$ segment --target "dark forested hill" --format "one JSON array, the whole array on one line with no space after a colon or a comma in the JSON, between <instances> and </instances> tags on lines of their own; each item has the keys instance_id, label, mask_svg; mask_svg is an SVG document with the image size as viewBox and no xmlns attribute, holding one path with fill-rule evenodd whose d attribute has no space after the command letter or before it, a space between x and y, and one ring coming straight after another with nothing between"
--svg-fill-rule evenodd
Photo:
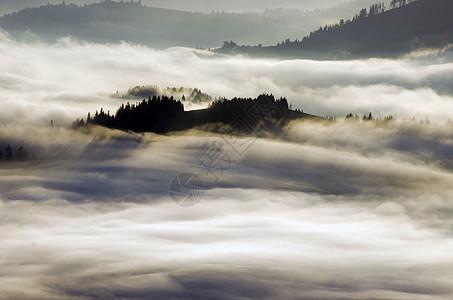
<instances>
[{"instance_id":1,"label":"dark forested hill","mask_svg":"<svg viewBox=\"0 0 453 300\"><path fill-rule=\"evenodd\" d=\"M0 19L0 27L7 31L17 38L25 38L30 36L30 32L47 41L53 41L64 36L71 36L83 40L102 43L124 41L142 44L157 48L165 48L173 46L204 47L213 47L220 44L224 39L232 39L247 42L260 43L258 42L275 43L283 38L288 31L285 27L276 24L276 20L264 17L257 14L196 13L145 6L136 0L116 2L108 0L99 3L89 4L80 6L72 4L47 5L36 8L28 8L15 13L3 15Z\"/></svg>"},{"instance_id":2,"label":"dark forested hill","mask_svg":"<svg viewBox=\"0 0 453 300\"><path fill-rule=\"evenodd\" d=\"M214 100L213 97L203 92L197 88L188 88L180 87L178 88L174 87L160 88L155 85L147 85L145 86L136 86L129 89L126 94L120 96L119 92L113 95L114 97L128 99L140 99L157 96L164 96L178 98L182 100L182 102L198 104L211 102Z\"/></svg>"},{"instance_id":3,"label":"dark forested hill","mask_svg":"<svg viewBox=\"0 0 453 300\"><path fill-rule=\"evenodd\" d=\"M364 9L351 20L342 20L336 24L323 27L300 40L293 41L287 40L274 46L265 47L259 46L239 46L234 43L226 43L218 51L225 53L244 53L252 55L273 56L308 57L331 58L367 57L374 56L380 57L397 56L415 49L430 47L441 47L453 42L453 18L451 14L453 10L453 0L420 0L408 3L400 0L401 5L391 10L383 10L382 7L374 10Z\"/></svg>"},{"instance_id":4,"label":"dark forested hill","mask_svg":"<svg viewBox=\"0 0 453 300\"><path fill-rule=\"evenodd\" d=\"M123 130L129 130L141 132L150 132L163 133L184 130L196 127L207 128L212 131L220 131L227 126L236 126L246 134L256 130L263 129L267 131L276 131L291 120L296 119L326 120L326 119L305 113L299 110L290 110L286 98L275 99L273 95L261 95L254 99L248 98L236 98L229 100L218 100L212 103L209 108L200 110L184 111L184 106L181 101L176 100L172 97L164 96L154 96L134 104L128 103L123 105L113 114L102 109L93 116L89 113L86 119L76 120L73 125L76 129L88 125L98 125Z\"/></svg>"}]
</instances>

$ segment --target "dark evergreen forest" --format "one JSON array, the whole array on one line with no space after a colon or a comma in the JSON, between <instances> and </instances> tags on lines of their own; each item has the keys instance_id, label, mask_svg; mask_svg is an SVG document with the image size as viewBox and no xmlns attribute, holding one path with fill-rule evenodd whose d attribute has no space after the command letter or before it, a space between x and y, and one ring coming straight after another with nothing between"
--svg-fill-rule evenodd
<instances>
[{"instance_id":1,"label":"dark evergreen forest","mask_svg":"<svg viewBox=\"0 0 453 300\"><path fill-rule=\"evenodd\" d=\"M364 8L351 19L341 20L334 24L328 24L299 39L293 40L287 39L276 45L270 46L259 45L255 46L241 46L233 41L225 41L222 47L214 51L229 54L235 54L240 53L254 56L295 57L303 57L329 59L375 57L396 57L413 50L427 48L438 48L443 47L453 42L453 19L450 14L453 9L453 0L392 0L390 8L386 8L385 3L377 3L368 8Z\"/></svg>"},{"instance_id":2,"label":"dark evergreen forest","mask_svg":"<svg viewBox=\"0 0 453 300\"><path fill-rule=\"evenodd\" d=\"M163 133L184 130L212 123L232 124L238 119L250 129L255 129L261 127L271 130L279 128L290 120L299 118L324 119L296 110L290 109L286 98L276 98L272 95L263 94L255 98L238 98L218 100L212 103L207 109L186 111L181 101L167 96L156 96L150 97L134 104L128 103L121 105L113 115L102 108L93 115L89 112L86 119L79 119L74 122L73 127L78 128L94 125L98 125L116 129L133 131Z\"/></svg>"}]
</instances>

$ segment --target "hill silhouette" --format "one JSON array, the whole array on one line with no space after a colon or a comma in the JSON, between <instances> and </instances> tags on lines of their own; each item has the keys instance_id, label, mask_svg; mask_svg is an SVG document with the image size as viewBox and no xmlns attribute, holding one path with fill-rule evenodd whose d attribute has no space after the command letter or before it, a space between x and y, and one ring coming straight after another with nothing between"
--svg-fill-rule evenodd
<instances>
[{"instance_id":1,"label":"hill silhouette","mask_svg":"<svg viewBox=\"0 0 453 300\"><path fill-rule=\"evenodd\" d=\"M386 10L382 6L374 6L369 9L364 9L351 20L340 20L337 24L329 25L322 27L300 40L291 41L287 40L274 46L265 47L261 46L239 46L233 42L224 42L224 46L216 51L224 53L241 53L258 56L310 57L317 58L385 57L398 56L416 49L425 48L437 48L445 46L453 42L453 19L450 13L453 9L453 0L420 0L411 2L403 0L393 1L396 7L390 10Z\"/></svg>"},{"instance_id":2,"label":"hill silhouette","mask_svg":"<svg viewBox=\"0 0 453 300\"><path fill-rule=\"evenodd\" d=\"M303 111L290 109L286 98L275 99L274 95L267 95L263 94L254 99L250 98L234 98L230 100L216 100L206 109L185 111L182 102L171 97L165 96L158 96L150 97L134 104L128 103L120 106L114 115L102 109L93 116L89 112L86 119L79 119L74 122L73 127L78 128L93 125L98 125L127 131L164 133L172 131L179 131L197 127L206 129L210 131L221 131L221 128L239 123L250 132L260 129L275 131L291 120L296 119L327 120L326 119L305 113Z\"/></svg>"},{"instance_id":3,"label":"hill silhouette","mask_svg":"<svg viewBox=\"0 0 453 300\"><path fill-rule=\"evenodd\" d=\"M47 5L35 8L27 8L14 13L5 14L0 19L0 27L7 31L14 37L25 40L34 34L38 36L45 41L53 42L62 37L71 36L81 40L99 43L115 43L123 41L141 44L161 49L175 46L200 47L214 47L226 39L231 39L256 43L260 42L275 43L281 39L288 30L276 23L274 19L264 17L256 14L220 13L198 13L144 6L138 0L119 2L105 0L98 3L82 5L69 4Z\"/></svg>"},{"instance_id":4,"label":"hill silhouette","mask_svg":"<svg viewBox=\"0 0 453 300\"><path fill-rule=\"evenodd\" d=\"M141 99L149 97L160 96L172 96L180 99L184 103L208 103L214 101L213 97L197 88L173 87L161 88L156 85L146 85L141 86L130 87L126 94L122 95L118 92L113 95L114 97L128 99Z\"/></svg>"}]
</instances>

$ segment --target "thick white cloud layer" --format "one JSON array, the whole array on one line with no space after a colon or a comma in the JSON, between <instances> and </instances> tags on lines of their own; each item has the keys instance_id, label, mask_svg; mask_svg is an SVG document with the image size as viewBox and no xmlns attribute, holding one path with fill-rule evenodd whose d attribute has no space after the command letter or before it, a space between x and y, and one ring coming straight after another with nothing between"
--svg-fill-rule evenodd
<instances>
[{"instance_id":1,"label":"thick white cloud layer","mask_svg":"<svg viewBox=\"0 0 453 300\"><path fill-rule=\"evenodd\" d=\"M322 61L300 60L279 61L271 60L256 60L240 57L223 57L208 52L182 48L174 48L163 51L157 51L144 47L125 44L107 45L83 44L66 39L55 45L35 44L31 45L14 42L4 35L0 39L0 104L10 109L1 111L1 121L6 122L17 122L48 123L51 118L59 122L68 122L100 107L113 112L120 104L121 100L109 97L118 90L123 91L134 85L156 84L160 86L177 86L196 87L216 97L253 97L265 92L287 97L294 107L316 114L343 117L350 112L360 114L372 112L378 115L391 114L401 119L409 116L446 120L453 114L453 102L451 84L453 69L450 52L394 60L375 59L358 61Z\"/></svg>"},{"instance_id":2,"label":"thick white cloud layer","mask_svg":"<svg viewBox=\"0 0 453 300\"><path fill-rule=\"evenodd\" d=\"M3 129L0 135L16 146L15 137L21 136L30 150L38 152L39 161L4 165L0 182L2 199L0 210L1 251L0 260L2 298L83 299L87 297L146 299L240 299L247 298L278 299L300 297L304 299L365 299L450 299L453 294L451 277L453 240L451 211L452 153L453 134L451 129L406 124L381 127L363 124L338 124L329 126L296 122L285 131L284 139L260 139L215 182L197 167L196 158L209 143L222 141L221 136L207 136L193 131L185 135L161 136L150 134L140 135L97 129L88 135L63 129L10 127ZM206 185L205 198L194 208L182 208L173 203L167 193L169 182L174 175L183 172L198 172ZM403 137L412 144L399 142Z\"/></svg>"},{"instance_id":3,"label":"thick white cloud layer","mask_svg":"<svg viewBox=\"0 0 453 300\"><path fill-rule=\"evenodd\" d=\"M0 47L0 148L10 143L15 153L21 144L38 155L38 161L2 163L0 171L0 299L292 299L451 299L453 295L452 264L453 129L444 125L453 105L448 86L452 67L448 52L440 54L421 53L399 60L374 60L341 62L252 60L247 58L218 56L205 52L179 48L157 51L138 46L81 44L66 39L57 45L21 44L2 36ZM320 114L344 116L348 112L430 117L432 126L422 126L408 122L377 126L371 124L339 122L331 125L294 122L278 137L260 138L215 182L197 167L197 156L212 142L222 142L221 136L205 134L195 131L165 136L127 133L97 128L86 134L47 124L52 118L56 124L66 124L100 107L113 110L121 103L108 95L118 90L149 83L164 86L198 87L214 96L253 96L265 92L288 97L293 105ZM199 172L206 188L202 202L190 209L177 206L168 196L169 181L182 172Z\"/></svg>"}]
</instances>

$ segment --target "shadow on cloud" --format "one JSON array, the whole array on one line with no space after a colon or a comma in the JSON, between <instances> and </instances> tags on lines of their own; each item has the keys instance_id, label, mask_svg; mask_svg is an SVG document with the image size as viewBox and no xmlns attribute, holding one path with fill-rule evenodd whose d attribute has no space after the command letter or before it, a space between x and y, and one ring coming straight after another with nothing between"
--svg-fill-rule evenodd
<instances>
[{"instance_id":1,"label":"shadow on cloud","mask_svg":"<svg viewBox=\"0 0 453 300\"><path fill-rule=\"evenodd\" d=\"M21 145L38 155L35 161L1 162L0 187L0 299L85 299L89 298L134 299L164 298L169 299L292 299L451 299L452 295L452 162L453 129L444 125L453 105L439 78L451 74L448 56L429 58L425 55L393 61L379 60L335 62L250 60L242 57L221 57L201 51L177 48L161 51L126 44L116 45L81 44L67 39L55 45L15 43L3 36L0 40L0 104L9 109L0 111L0 147L10 144L15 153ZM109 94L139 84L198 87L199 82L204 82L203 90L215 96L255 96L263 91L289 97L293 104L310 112L375 113L430 117L430 126L401 121L381 127L366 123L338 122L330 125L294 121L279 135L260 138L215 181L201 168L196 158L213 142L223 142L222 136L194 130L166 135L130 133L94 127L88 134L59 127L102 106L113 111L120 103ZM207 188L203 200L191 209L178 207L168 196L169 181L182 172L199 173ZM48 126L51 119L55 121L55 127Z\"/></svg>"}]
</instances>

